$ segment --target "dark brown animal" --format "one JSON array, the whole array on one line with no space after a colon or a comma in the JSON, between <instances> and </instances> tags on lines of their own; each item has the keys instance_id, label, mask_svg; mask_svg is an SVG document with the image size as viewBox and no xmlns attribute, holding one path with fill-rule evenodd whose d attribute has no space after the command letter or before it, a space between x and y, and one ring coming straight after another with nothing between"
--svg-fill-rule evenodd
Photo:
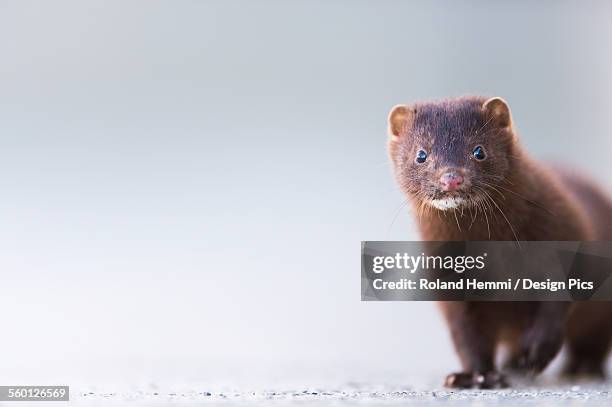
<instances>
[{"instance_id":1,"label":"dark brown animal","mask_svg":"<svg viewBox=\"0 0 612 407\"><path fill-rule=\"evenodd\" d=\"M398 184L417 212L419 229L424 240L612 240L612 202L594 185L563 170L549 168L532 159L518 142L508 105L500 98L465 97L456 99L393 107L389 117L389 152ZM557 354L565 341L568 345L569 357L565 370L568 375L584 374L602 376L612 336L612 303L526 302L507 303L481 302L440 302L440 307L447 321L463 370L446 378L446 386L487 388L504 386L506 382L495 366L495 354L499 344L509 345L510 357L504 366L523 372L540 373Z\"/></svg>"}]
</instances>

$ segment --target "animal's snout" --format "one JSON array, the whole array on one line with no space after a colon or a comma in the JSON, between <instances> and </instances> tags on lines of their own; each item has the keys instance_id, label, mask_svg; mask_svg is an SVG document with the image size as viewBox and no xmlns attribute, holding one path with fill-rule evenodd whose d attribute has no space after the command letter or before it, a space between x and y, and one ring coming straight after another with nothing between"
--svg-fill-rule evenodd
<instances>
[{"instance_id":1,"label":"animal's snout","mask_svg":"<svg viewBox=\"0 0 612 407\"><path fill-rule=\"evenodd\" d=\"M460 188L464 182L464 178L459 172L454 170L444 172L440 178L440 182L443 190L449 192L454 191Z\"/></svg>"}]
</instances>

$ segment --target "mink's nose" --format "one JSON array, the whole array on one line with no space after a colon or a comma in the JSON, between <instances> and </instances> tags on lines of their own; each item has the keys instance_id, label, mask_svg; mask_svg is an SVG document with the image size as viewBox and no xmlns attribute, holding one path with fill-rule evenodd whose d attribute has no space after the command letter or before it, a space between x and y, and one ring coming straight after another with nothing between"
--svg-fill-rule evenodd
<instances>
[{"instance_id":1,"label":"mink's nose","mask_svg":"<svg viewBox=\"0 0 612 407\"><path fill-rule=\"evenodd\" d=\"M444 191L454 191L458 189L463 183L464 179L462 175L455 171L448 171L443 174L440 178L440 182Z\"/></svg>"}]
</instances>

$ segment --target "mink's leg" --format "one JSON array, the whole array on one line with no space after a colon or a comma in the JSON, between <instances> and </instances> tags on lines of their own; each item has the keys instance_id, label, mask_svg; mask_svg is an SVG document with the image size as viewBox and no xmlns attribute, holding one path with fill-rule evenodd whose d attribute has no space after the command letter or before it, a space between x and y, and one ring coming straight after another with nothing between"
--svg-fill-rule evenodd
<instances>
[{"instance_id":1,"label":"mink's leg","mask_svg":"<svg viewBox=\"0 0 612 407\"><path fill-rule=\"evenodd\" d=\"M534 374L541 373L554 358L558 353L563 343L564 335L564 328L566 321L570 304L567 302L542 302L538 307L532 320L528 327L523 334L519 346L519 351L514 357L511 366L517 370Z\"/></svg>"},{"instance_id":2,"label":"mink's leg","mask_svg":"<svg viewBox=\"0 0 612 407\"><path fill-rule=\"evenodd\" d=\"M482 320L476 309L477 305L468 303L445 303L443 308L445 312L451 332L452 339L464 371L448 375L444 386L456 388L492 388L507 387L502 375L497 372L494 365L496 342L496 332L489 322Z\"/></svg>"},{"instance_id":3,"label":"mink's leg","mask_svg":"<svg viewBox=\"0 0 612 407\"><path fill-rule=\"evenodd\" d=\"M570 338L568 342L568 360L563 370L564 375L572 377L577 376L585 376L595 378L605 378L605 373L604 369L609 347L610 339L609 335L599 333L598 336L592 337L581 336L581 337Z\"/></svg>"},{"instance_id":4,"label":"mink's leg","mask_svg":"<svg viewBox=\"0 0 612 407\"><path fill-rule=\"evenodd\" d=\"M524 373L524 369L521 368L521 364L522 356L523 355L519 340L517 340L521 338L518 338L509 344L509 353L506 359L502 363L502 371L507 373L516 374L520 374Z\"/></svg>"},{"instance_id":5,"label":"mink's leg","mask_svg":"<svg viewBox=\"0 0 612 407\"><path fill-rule=\"evenodd\" d=\"M612 324L609 316L612 309L612 303L604 302L586 302L578 304L567 325L566 334L568 349L568 359L564 369L564 374L568 376L587 376L595 378L603 378L605 374L605 365L612 338Z\"/></svg>"}]
</instances>

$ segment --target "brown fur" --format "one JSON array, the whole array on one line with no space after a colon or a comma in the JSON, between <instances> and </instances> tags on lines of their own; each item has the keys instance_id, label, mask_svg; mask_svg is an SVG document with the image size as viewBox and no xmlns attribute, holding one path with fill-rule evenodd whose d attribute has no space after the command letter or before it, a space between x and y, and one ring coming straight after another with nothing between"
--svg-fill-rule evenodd
<instances>
[{"instance_id":1,"label":"brown fur","mask_svg":"<svg viewBox=\"0 0 612 407\"><path fill-rule=\"evenodd\" d=\"M507 104L500 98L465 97L393 108L389 118L389 151L398 183L418 214L418 224L423 240L612 240L612 202L598 189L585 180L558 169L551 169L530 158L519 144ZM570 355L565 373L573 374L583 373L601 375L612 336L612 303L523 302L517 303L440 302L440 307L446 319L464 372L449 375L445 384L454 387L495 387L504 385L504 378L495 370L495 353L500 343L506 343L512 353L506 367L537 373L544 369L559 351L565 338ZM446 171L457 171L465 177L462 188L449 194L471 202L469 206L441 211L428 204L429 200L442 198L450 195L440 189L439 176ZM482 146L487 154L483 161L476 160L471 154L475 146ZM429 155L424 163L416 163L415 158L418 150L425 150Z\"/></svg>"}]
</instances>

